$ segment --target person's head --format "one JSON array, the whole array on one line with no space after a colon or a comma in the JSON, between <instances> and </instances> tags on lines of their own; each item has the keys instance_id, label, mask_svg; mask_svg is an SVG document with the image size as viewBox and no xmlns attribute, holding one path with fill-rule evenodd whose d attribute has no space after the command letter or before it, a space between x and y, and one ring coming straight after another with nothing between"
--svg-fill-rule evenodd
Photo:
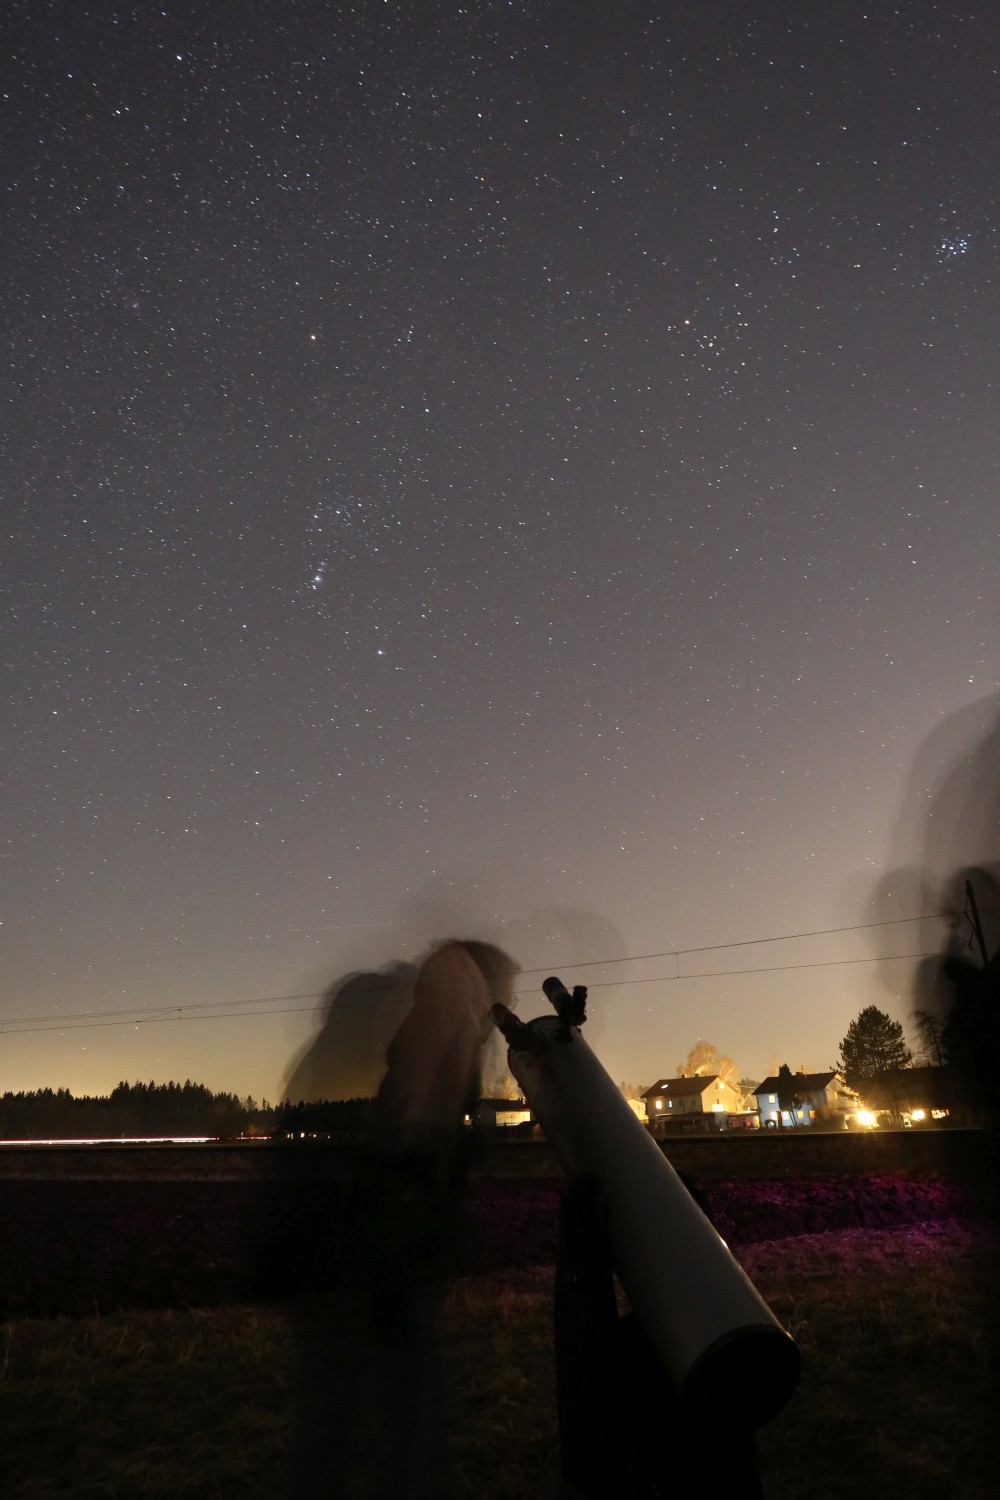
<instances>
[{"instance_id":1,"label":"person's head","mask_svg":"<svg viewBox=\"0 0 1000 1500\"><path fill-rule=\"evenodd\" d=\"M461 940L460 944L469 954L483 975L489 992L489 1006L499 1002L512 1010L516 1004L514 986L521 967L503 950L492 944L476 940Z\"/></svg>"},{"instance_id":2,"label":"person's head","mask_svg":"<svg viewBox=\"0 0 1000 1500\"><path fill-rule=\"evenodd\" d=\"M430 1025L432 1016L446 1017L454 1006L465 1008L466 1013L475 1015L480 1044L485 1043L494 1031L491 1008L497 1001L512 1009L515 1003L513 987L520 968L510 956L495 945L478 940L453 938L436 944L421 966L417 978L413 1016L421 1016L421 1025Z\"/></svg>"},{"instance_id":3,"label":"person's head","mask_svg":"<svg viewBox=\"0 0 1000 1500\"><path fill-rule=\"evenodd\" d=\"M464 939L459 942L472 957L498 999L505 995L510 996L515 979L520 972L520 966L505 951L490 943L472 939Z\"/></svg>"}]
</instances>

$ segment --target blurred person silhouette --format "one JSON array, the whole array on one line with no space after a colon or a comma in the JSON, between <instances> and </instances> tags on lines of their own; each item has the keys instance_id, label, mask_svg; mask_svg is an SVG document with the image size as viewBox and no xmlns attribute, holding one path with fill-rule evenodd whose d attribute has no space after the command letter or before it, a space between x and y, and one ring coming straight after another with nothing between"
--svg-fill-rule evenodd
<instances>
[{"instance_id":1,"label":"blurred person silhouette","mask_svg":"<svg viewBox=\"0 0 1000 1500\"><path fill-rule=\"evenodd\" d=\"M956 1071L974 1122L985 1127L1000 1122L1000 948L995 938L1000 913L1000 868L975 867L961 870L952 878L950 899L953 916L951 938L940 961L941 984L949 995L949 1004L941 1032L944 1051Z\"/></svg>"},{"instance_id":2,"label":"blurred person silhouette","mask_svg":"<svg viewBox=\"0 0 1000 1500\"><path fill-rule=\"evenodd\" d=\"M302 1049L287 1068L282 1097L292 1104L374 1098L385 1071L387 1047L413 1002L417 970L414 965L396 961L377 971L361 971L348 974L327 987L322 998L323 1019L321 1029Z\"/></svg>"},{"instance_id":3,"label":"blurred person silhouette","mask_svg":"<svg viewBox=\"0 0 1000 1500\"><path fill-rule=\"evenodd\" d=\"M490 1008L497 1001L512 1008L517 965L499 947L475 941L448 940L434 949L417 972L411 1007L388 1046L385 1073L370 1112L347 1213L342 1286L334 1298L307 1304L298 1332L305 1384L298 1439L293 1448L293 1493L297 1495L352 1493L441 1499L449 1494L448 1424L437 1323L474 1156L473 1135L466 1122L479 1097L482 1051L493 1030ZM374 1488L347 1490L356 1436L366 1423L363 1407L366 1374L373 1388L376 1412L383 1429Z\"/></svg>"}]
</instances>

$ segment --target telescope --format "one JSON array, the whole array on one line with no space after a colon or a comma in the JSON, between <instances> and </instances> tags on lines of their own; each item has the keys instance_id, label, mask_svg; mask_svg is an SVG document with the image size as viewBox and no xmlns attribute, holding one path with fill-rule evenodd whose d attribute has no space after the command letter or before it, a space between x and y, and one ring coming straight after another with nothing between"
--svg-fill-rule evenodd
<instances>
[{"instance_id":1,"label":"telescope","mask_svg":"<svg viewBox=\"0 0 1000 1500\"><path fill-rule=\"evenodd\" d=\"M503 1005L494 1005L491 1016L508 1044L508 1065L553 1149L570 1184L584 1180L596 1182L604 1212L612 1266L640 1326L681 1406L695 1420L729 1421L744 1430L758 1426L780 1412L797 1384L800 1368L798 1349L581 1035L587 990L578 986L571 992L554 976L542 985L557 1014L523 1022Z\"/></svg>"}]
</instances>

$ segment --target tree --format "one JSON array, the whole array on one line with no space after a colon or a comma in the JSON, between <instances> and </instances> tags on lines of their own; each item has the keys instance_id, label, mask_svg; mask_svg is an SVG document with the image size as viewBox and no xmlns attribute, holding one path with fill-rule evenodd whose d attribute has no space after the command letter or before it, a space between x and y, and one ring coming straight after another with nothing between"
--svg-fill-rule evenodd
<instances>
[{"instance_id":1,"label":"tree","mask_svg":"<svg viewBox=\"0 0 1000 1500\"><path fill-rule=\"evenodd\" d=\"M742 1076L738 1082L738 1087L742 1097L741 1106L744 1111L751 1111L757 1109L757 1101L754 1091L762 1080L755 1079L749 1076Z\"/></svg>"},{"instance_id":2,"label":"tree","mask_svg":"<svg viewBox=\"0 0 1000 1500\"><path fill-rule=\"evenodd\" d=\"M689 1052L685 1061L677 1065L678 1075L682 1077L718 1075L738 1093L740 1088L738 1071L731 1057L721 1055L713 1044L700 1038Z\"/></svg>"},{"instance_id":3,"label":"tree","mask_svg":"<svg viewBox=\"0 0 1000 1500\"><path fill-rule=\"evenodd\" d=\"M915 1024L919 1041L919 1052L916 1059L924 1066L944 1066L943 1049L944 1022L927 1010L918 1009L912 1012L912 1018Z\"/></svg>"},{"instance_id":4,"label":"tree","mask_svg":"<svg viewBox=\"0 0 1000 1500\"><path fill-rule=\"evenodd\" d=\"M841 1044L840 1068L849 1087L866 1102L881 1081L894 1070L910 1066L912 1055L904 1040L902 1026L876 1007L868 1005L851 1024Z\"/></svg>"},{"instance_id":5,"label":"tree","mask_svg":"<svg viewBox=\"0 0 1000 1500\"><path fill-rule=\"evenodd\" d=\"M516 1100L522 1097L522 1092L520 1086L513 1077L509 1070L505 1070L502 1074L498 1075L484 1093L485 1098L505 1100Z\"/></svg>"},{"instance_id":6,"label":"tree","mask_svg":"<svg viewBox=\"0 0 1000 1500\"><path fill-rule=\"evenodd\" d=\"M640 1085L635 1084L624 1081L621 1081L618 1086L621 1093L626 1100L639 1100L644 1097L645 1091Z\"/></svg>"},{"instance_id":7,"label":"tree","mask_svg":"<svg viewBox=\"0 0 1000 1500\"><path fill-rule=\"evenodd\" d=\"M796 1121L796 1111L801 1105L801 1097L797 1090L793 1076L788 1065L784 1063L779 1067L777 1075L777 1097L782 1117L787 1113L793 1125Z\"/></svg>"}]
</instances>

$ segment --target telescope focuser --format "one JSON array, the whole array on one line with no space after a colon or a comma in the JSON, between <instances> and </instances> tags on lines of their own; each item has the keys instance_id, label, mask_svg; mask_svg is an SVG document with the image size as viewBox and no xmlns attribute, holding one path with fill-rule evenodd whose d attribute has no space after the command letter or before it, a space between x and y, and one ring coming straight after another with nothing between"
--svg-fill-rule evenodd
<instances>
[{"instance_id":1,"label":"telescope focuser","mask_svg":"<svg viewBox=\"0 0 1000 1500\"><path fill-rule=\"evenodd\" d=\"M586 986L576 985L571 994L558 977L553 976L546 979L542 984L543 991L553 1006L562 1024L561 1029L556 1038L560 1041L570 1041L570 1027L581 1027L586 1019L586 1006L587 990Z\"/></svg>"},{"instance_id":2,"label":"telescope focuser","mask_svg":"<svg viewBox=\"0 0 1000 1500\"><path fill-rule=\"evenodd\" d=\"M548 1045L543 1036L529 1024L523 1022L506 1006L501 1003L496 1003L491 1006L490 1012L491 1018L510 1048L522 1053L539 1055L547 1051Z\"/></svg>"}]
</instances>

